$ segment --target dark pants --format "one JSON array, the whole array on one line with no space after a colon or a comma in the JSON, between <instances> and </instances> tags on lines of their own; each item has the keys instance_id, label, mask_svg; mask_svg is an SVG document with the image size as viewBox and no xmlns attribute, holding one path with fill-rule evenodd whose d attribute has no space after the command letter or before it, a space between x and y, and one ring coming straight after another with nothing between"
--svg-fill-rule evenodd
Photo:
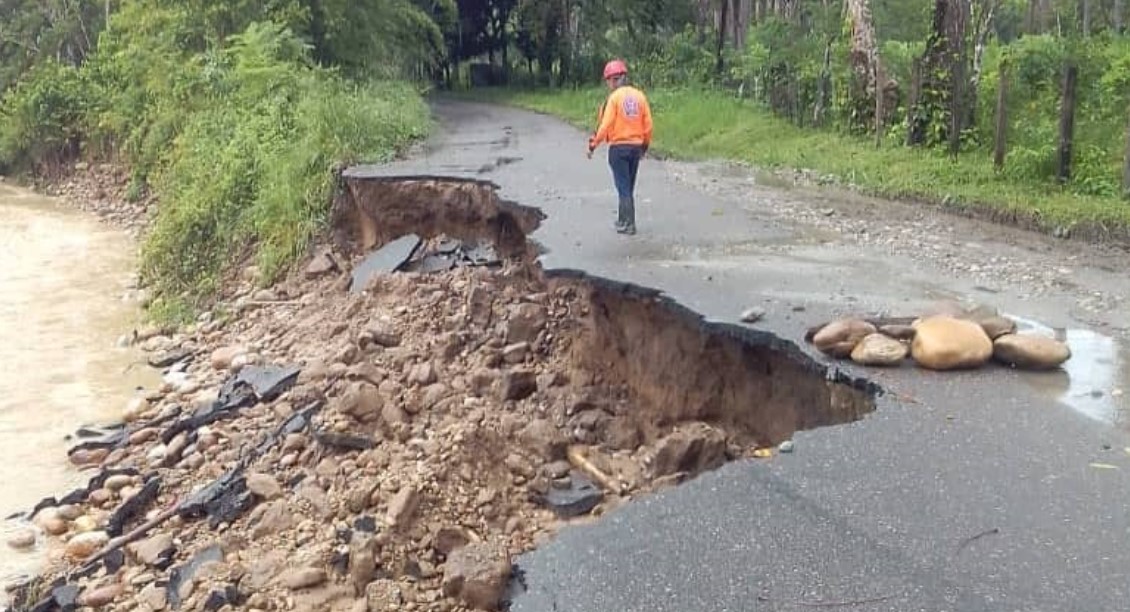
<instances>
[{"instance_id":1,"label":"dark pants","mask_svg":"<svg viewBox=\"0 0 1130 612\"><path fill-rule=\"evenodd\" d=\"M612 172L619 199L617 227L635 230L634 192L638 170L643 151L642 147L637 145L614 145L609 148L608 159Z\"/></svg>"}]
</instances>

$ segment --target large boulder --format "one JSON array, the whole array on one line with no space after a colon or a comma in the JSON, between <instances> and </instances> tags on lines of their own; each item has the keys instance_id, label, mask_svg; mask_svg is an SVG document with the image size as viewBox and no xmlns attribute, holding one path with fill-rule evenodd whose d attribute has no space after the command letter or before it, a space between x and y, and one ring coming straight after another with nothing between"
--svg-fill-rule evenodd
<instances>
[{"instance_id":1,"label":"large boulder","mask_svg":"<svg viewBox=\"0 0 1130 612\"><path fill-rule=\"evenodd\" d=\"M846 358L850 356L856 345L866 337L877 332L876 326L859 319L842 319L829 323L813 336L812 343L823 353L839 358Z\"/></svg>"},{"instance_id":2,"label":"large boulder","mask_svg":"<svg viewBox=\"0 0 1130 612\"><path fill-rule=\"evenodd\" d=\"M861 340L851 353L851 358L854 362L868 366L895 366L901 364L910 351L906 344L881 333L876 333L867 336Z\"/></svg>"},{"instance_id":3,"label":"large boulder","mask_svg":"<svg viewBox=\"0 0 1130 612\"><path fill-rule=\"evenodd\" d=\"M994 343L993 357L1000 362L1020 369L1037 370L1048 370L1057 368L1072 357L1070 349L1066 344L1050 338L1040 336L1008 334L997 338Z\"/></svg>"},{"instance_id":4,"label":"large boulder","mask_svg":"<svg viewBox=\"0 0 1130 612\"><path fill-rule=\"evenodd\" d=\"M922 367L934 370L972 369L983 365L993 356L993 343L979 323L943 316L934 316L916 321L916 335L911 347L911 353L915 361Z\"/></svg>"}]
</instances>

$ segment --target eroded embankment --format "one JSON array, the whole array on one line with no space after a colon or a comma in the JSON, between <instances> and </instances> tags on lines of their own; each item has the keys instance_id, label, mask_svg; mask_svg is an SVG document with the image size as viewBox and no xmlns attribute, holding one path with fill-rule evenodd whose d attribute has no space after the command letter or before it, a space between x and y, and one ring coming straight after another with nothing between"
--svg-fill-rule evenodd
<instances>
[{"instance_id":1,"label":"eroded embankment","mask_svg":"<svg viewBox=\"0 0 1130 612\"><path fill-rule=\"evenodd\" d=\"M773 445L800 429L849 422L873 409L874 387L830 372L792 344L765 333L710 323L652 290L566 271L541 272L528 236L543 218L537 210L501 201L489 183L425 177L347 180L334 212L336 245L318 253L305 270L266 292L247 282L229 302L235 317L205 316L202 324L181 331L151 330L143 334L152 365L163 370L165 385L129 407L126 424L73 450L72 461L95 473L88 486L39 505L29 524L52 536L41 539L56 552L57 563L44 577L17 591L18 609L65 609L74 603L116 610L457 610L497 608L511 574L510 557L537 546L568 518L605 513L632 498ZM385 268L353 267L362 257ZM357 269L372 275L358 285Z\"/></svg>"}]
</instances>

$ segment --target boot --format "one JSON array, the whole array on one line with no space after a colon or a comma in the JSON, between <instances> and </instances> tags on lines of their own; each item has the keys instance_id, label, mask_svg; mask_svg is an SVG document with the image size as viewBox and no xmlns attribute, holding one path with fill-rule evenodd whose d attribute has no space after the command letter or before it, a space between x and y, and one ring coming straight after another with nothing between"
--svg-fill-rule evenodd
<instances>
[{"instance_id":1,"label":"boot","mask_svg":"<svg viewBox=\"0 0 1130 612\"><path fill-rule=\"evenodd\" d=\"M620 220L617 225L617 232L622 234L633 235L636 233L635 221L634 198L622 198L620 201Z\"/></svg>"}]
</instances>

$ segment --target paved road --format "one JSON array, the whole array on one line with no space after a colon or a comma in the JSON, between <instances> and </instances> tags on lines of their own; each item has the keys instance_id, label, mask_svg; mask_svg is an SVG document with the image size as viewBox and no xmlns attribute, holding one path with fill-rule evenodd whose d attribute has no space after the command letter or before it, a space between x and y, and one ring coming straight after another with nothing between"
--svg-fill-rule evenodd
<instances>
[{"instance_id":1,"label":"paved road","mask_svg":"<svg viewBox=\"0 0 1130 612\"><path fill-rule=\"evenodd\" d=\"M513 598L514 612L658 612L844 609L856 611L1090 611L1130 609L1130 455L1125 397L1110 393L1130 379L1130 357L1117 340L1081 328L1082 320L1116 336L1130 315L1120 301L1084 316L1077 307L1093 287L1125 291L1125 256L922 212L922 208L775 185L746 172L711 173L712 166L647 161L641 171L638 237L613 234L614 196L606 164L583 157L584 134L545 116L496 107L445 101L435 106L442 126L435 141L413 159L378 171L486 177L500 185L504 197L544 209L549 219L533 237L549 249L542 262L656 287L711 318L730 321L753 303L769 310L763 327L799 343L805 327L842 311L911 314L940 300L986 295L1001 309L1069 330L1077 354L1067 373L1034 377L998 369L942 375L908 369L866 374L893 391L861 422L797 433L795 453L760 462L737 462L678 487L629 504L593 525L565 528L554 541L518 560L528 586ZM913 232L925 216L959 234L971 248L1025 261L1072 261L1074 281L1037 297L1014 285L986 292L980 281L926 258L899 255L799 221L827 208L839 215L865 215Z\"/></svg>"}]
</instances>

